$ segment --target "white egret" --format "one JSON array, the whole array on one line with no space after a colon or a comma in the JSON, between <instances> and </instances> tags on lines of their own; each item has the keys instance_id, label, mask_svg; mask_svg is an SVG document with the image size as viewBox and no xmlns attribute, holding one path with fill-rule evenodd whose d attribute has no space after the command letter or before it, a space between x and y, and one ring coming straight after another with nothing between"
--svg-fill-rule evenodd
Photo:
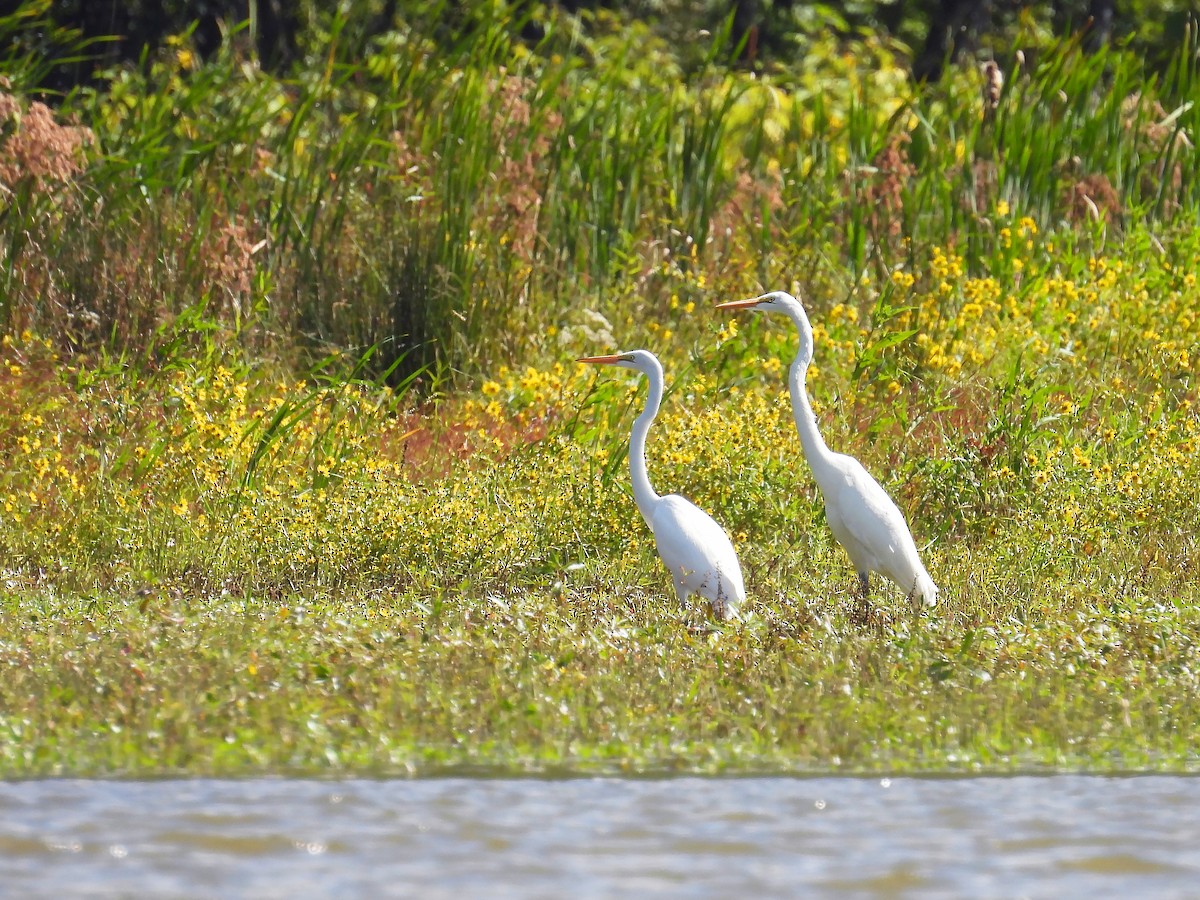
<instances>
[{"instance_id":1,"label":"white egret","mask_svg":"<svg viewBox=\"0 0 1200 900\"><path fill-rule=\"evenodd\" d=\"M878 572L895 582L912 599L918 594L927 606L936 605L938 589L922 563L910 531L901 512L879 484L855 458L829 451L820 433L806 391L806 373L813 357L814 341L812 329L802 303L787 292L775 291L750 299L717 304L717 309L747 309L783 313L791 318L799 333L799 350L789 370L789 383L794 416L802 447L823 498L829 527L850 558L857 571L864 598L869 595L869 573Z\"/></svg>"},{"instance_id":2,"label":"white egret","mask_svg":"<svg viewBox=\"0 0 1200 900\"><path fill-rule=\"evenodd\" d=\"M659 554L670 574L680 601L685 602L692 593L698 593L708 600L717 619L734 617L745 598L742 573L731 539L714 519L687 499L678 495L659 496L652 488L648 475L645 451L647 433L660 408L664 387L663 369L655 355L644 349L610 355L587 357L577 360L583 363L618 365L647 375L649 390L645 408L633 424L629 450L629 465L635 503L654 535Z\"/></svg>"}]
</instances>

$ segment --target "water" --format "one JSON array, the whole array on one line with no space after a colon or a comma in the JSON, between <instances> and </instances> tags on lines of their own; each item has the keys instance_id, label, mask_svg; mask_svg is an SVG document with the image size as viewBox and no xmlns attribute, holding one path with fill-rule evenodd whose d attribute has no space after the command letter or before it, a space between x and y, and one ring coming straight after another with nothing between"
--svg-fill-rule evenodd
<instances>
[{"instance_id":1,"label":"water","mask_svg":"<svg viewBox=\"0 0 1200 900\"><path fill-rule=\"evenodd\" d=\"M607 897L616 896L743 897L1200 897L1200 779L1162 776L1130 777L1056 776L963 779L835 778L494 780L454 778L406 781L218 780L135 782L62 780L0 783L0 896L25 897Z\"/></svg>"}]
</instances>

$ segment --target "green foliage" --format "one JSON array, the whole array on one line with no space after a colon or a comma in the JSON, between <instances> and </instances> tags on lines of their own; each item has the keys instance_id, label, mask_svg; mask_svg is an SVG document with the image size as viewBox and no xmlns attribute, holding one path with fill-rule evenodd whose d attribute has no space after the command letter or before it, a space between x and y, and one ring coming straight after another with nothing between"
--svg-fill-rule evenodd
<instances>
[{"instance_id":1,"label":"green foliage","mask_svg":"<svg viewBox=\"0 0 1200 900\"><path fill-rule=\"evenodd\" d=\"M384 366L403 358L406 373L430 367L475 370L518 357L513 348L542 343L542 324L586 307L616 321L628 307L631 274L648 308L662 308L671 286L646 270L685 271L702 283L775 282L801 272L819 293L846 294L862 272L885 279L898 257L920 266L922 247L955 242L973 272L989 264L994 231L988 210L1000 198L1048 229L1063 219L1123 230L1142 220L1171 223L1197 204L1195 66L1190 38L1159 84L1135 57L1117 49L1085 56L1071 43L1040 55L1037 65L1011 72L995 112L982 108L976 79L961 72L927 95L914 95L894 49L867 36L862 57L840 56L832 45L792 69L754 78L721 69L729 34L718 31L685 88L669 47L644 30L621 36L599 15L592 34L561 15L540 14L544 42L532 51L514 38L522 23L499 7L446 36L413 20L372 44L365 58L348 60L347 19L331 19L322 53L291 82L270 78L237 56L236 42L205 64L178 37L141 74L125 69L70 104L90 130L77 175L19 179L3 233L13 248L4 261L8 329L60 332L75 342L144 348L163 319L195 307L252 345L283 335L281 351L381 345Z\"/></svg>"}]
</instances>

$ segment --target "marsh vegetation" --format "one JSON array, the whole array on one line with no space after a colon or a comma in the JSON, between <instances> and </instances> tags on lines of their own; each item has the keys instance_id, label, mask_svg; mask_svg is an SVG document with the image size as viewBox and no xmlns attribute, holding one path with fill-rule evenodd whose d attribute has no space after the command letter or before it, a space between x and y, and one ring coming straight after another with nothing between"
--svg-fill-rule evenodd
<instances>
[{"instance_id":1,"label":"marsh vegetation","mask_svg":"<svg viewBox=\"0 0 1200 900\"><path fill-rule=\"evenodd\" d=\"M509 17L482 13L451 43L413 19L352 57L340 44L346 22L330 20L307 63L286 78L263 73L234 36L204 62L180 35L145 61L47 105L30 94L37 60L10 59L0 144L0 383L0 768L7 776L70 772L428 771L467 764L511 770L732 771L1192 767L1200 724L1196 364L1200 361L1199 64L1192 30L1158 70L1117 46L1088 54L1073 40L1006 55L994 107L974 65L918 89L904 71L905 47L870 36L816 38L802 62L753 72L731 67L723 34L696 35L685 51L632 21L548 12L542 42L530 47ZM803 297L817 336L808 386L828 446L858 457L904 509L940 594L938 607L917 616L894 589L857 616L854 572L831 536L790 416L785 370L795 348L788 330L713 312L714 304L779 288ZM747 579L744 619L703 631L678 604L629 493L624 451L640 401L634 381L586 372L575 356L638 347L662 357L670 388L647 447L652 479L690 497L730 530Z\"/></svg>"}]
</instances>

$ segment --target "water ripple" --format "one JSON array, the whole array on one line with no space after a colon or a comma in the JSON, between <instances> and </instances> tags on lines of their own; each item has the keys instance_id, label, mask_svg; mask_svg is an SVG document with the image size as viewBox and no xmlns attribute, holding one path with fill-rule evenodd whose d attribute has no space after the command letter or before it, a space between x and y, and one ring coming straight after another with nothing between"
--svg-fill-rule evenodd
<instances>
[{"instance_id":1,"label":"water ripple","mask_svg":"<svg viewBox=\"0 0 1200 900\"><path fill-rule=\"evenodd\" d=\"M206 780L137 782L64 780L0 783L0 894L31 898L147 896L164 897L605 897L619 895L690 897L765 896L907 897L1196 896L1200 877L1200 779L1165 776L1126 777L1056 776L970 779L852 778L490 780L455 778L404 781Z\"/></svg>"}]
</instances>

